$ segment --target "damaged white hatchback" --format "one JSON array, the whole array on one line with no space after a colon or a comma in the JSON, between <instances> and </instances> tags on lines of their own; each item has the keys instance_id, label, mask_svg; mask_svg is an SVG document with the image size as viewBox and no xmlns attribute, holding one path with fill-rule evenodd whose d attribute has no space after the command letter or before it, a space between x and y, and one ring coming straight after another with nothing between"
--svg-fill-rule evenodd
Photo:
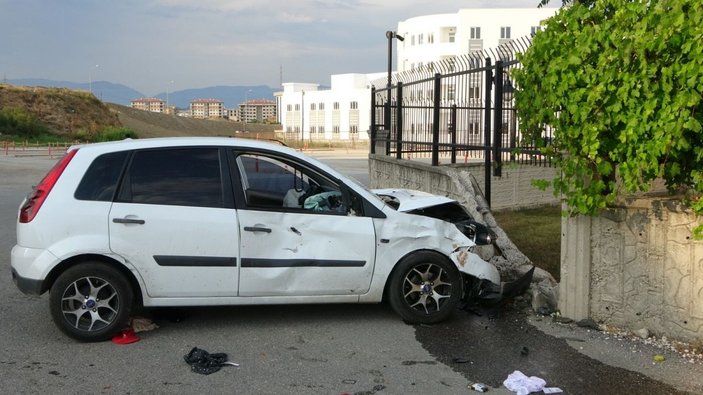
<instances>
[{"instance_id":1,"label":"damaged white hatchback","mask_svg":"<svg viewBox=\"0 0 703 395\"><path fill-rule=\"evenodd\" d=\"M56 325L66 334L83 341L105 340L125 328L133 306L177 306L318 303L376 303L386 299L402 318L412 323L433 323L449 317L463 298L498 296L502 290L498 270L473 252L476 243L491 243L491 232L473 221L463 208L451 199L403 190L370 191L326 165L289 148L270 143L226 138L165 138L72 146L20 205L17 227L17 243L11 254L13 280L21 291L31 294L49 293L50 312Z\"/></svg>"}]
</instances>

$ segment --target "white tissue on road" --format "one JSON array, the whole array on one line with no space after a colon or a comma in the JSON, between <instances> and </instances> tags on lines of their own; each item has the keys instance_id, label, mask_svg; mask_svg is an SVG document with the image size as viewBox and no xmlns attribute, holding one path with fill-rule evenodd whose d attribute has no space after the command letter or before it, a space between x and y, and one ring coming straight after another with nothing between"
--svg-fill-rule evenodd
<instances>
[{"instance_id":1,"label":"white tissue on road","mask_svg":"<svg viewBox=\"0 0 703 395\"><path fill-rule=\"evenodd\" d=\"M507 389L520 395L526 395L532 392L542 391L546 384L545 380L535 376L528 377L521 372L517 370L510 374L503 384Z\"/></svg>"}]
</instances>

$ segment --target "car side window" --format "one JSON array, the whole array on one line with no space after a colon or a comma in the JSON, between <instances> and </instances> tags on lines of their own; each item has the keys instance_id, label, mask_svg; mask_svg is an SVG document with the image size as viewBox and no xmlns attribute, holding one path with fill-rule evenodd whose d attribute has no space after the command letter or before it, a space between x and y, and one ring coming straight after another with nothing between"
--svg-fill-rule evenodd
<instances>
[{"instance_id":1,"label":"car side window","mask_svg":"<svg viewBox=\"0 0 703 395\"><path fill-rule=\"evenodd\" d=\"M137 151L134 154L118 197L118 201L133 203L224 208L224 196L219 152L218 148L181 148Z\"/></svg>"},{"instance_id":2,"label":"car side window","mask_svg":"<svg viewBox=\"0 0 703 395\"><path fill-rule=\"evenodd\" d=\"M344 213L346 209L343 203L342 194L338 185L325 177L299 164L259 154L242 154L237 157L237 164L239 168L246 205L250 207L255 207L297 211L323 212L330 213Z\"/></svg>"},{"instance_id":3,"label":"car side window","mask_svg":"<svg viewBox=\"0 0 703 395\"><path fill-rule=\"evenodd\" d=\"M116 152L104 154L97 157L88 168L76 190L74 197L79 200L100 201L112 201L121 174L129 151Z\"/></svg>"}]
</instances>

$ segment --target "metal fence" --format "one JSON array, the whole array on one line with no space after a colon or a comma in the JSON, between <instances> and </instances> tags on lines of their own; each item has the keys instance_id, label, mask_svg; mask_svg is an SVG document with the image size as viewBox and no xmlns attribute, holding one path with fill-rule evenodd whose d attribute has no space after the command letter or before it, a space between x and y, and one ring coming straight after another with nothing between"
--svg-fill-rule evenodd
<instances>
[{"instance_id":1,"label":"metal fence","mask_svg":"<svg viewBox=\"0 0 703 395\"><path fill-rule=\"evenodd\" d=\"M474 52L463 56L450 58L428 64L414 70L394 74L391 85L384 88L374 88L388 84L385 80L375 81L371 94L371 153L386 154L400 159L415 160L431 160L431 164L484 161L488 179L492 168L493 176L500 176L503 162L514 162L550 166L549 159L541 154L534 142L525 142L519 130L514 102L515 87L510 75L510 70L521 66L515 55L527 49L531 42L529 38L525 37L508 42L494 49ZM543 136L545 142L551 141L551 134Z\"/></svg>"}]
</instances>

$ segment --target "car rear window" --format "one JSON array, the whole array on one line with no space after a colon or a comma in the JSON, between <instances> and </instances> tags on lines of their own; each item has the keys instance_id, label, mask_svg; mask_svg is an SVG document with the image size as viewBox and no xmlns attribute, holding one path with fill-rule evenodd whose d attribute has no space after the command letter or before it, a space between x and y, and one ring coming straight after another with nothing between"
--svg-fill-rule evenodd
<instances>
[{"instance_id":1,"label":"car rear window","mask_svg":"<svg viewBox=\"0 0 703 395\"><path fill-rule=\"evenodd\" d=\"M90 165L77 188L74 197L79 200L104 201L112 201L128 152L124 151L100 155Z\"/></svg>"},{"instance_id":2,"label":"car rear window","mask_svg":"<svg viewBox=\"0 0 703 395\"><path fill-rule=\"evenodd\" d=\"M118 201L132 203L210 207L224 207L224 197L220 161L219 148L183 148L139 151L135 152L119 194Z\"/></svg>"}]
</instances>

